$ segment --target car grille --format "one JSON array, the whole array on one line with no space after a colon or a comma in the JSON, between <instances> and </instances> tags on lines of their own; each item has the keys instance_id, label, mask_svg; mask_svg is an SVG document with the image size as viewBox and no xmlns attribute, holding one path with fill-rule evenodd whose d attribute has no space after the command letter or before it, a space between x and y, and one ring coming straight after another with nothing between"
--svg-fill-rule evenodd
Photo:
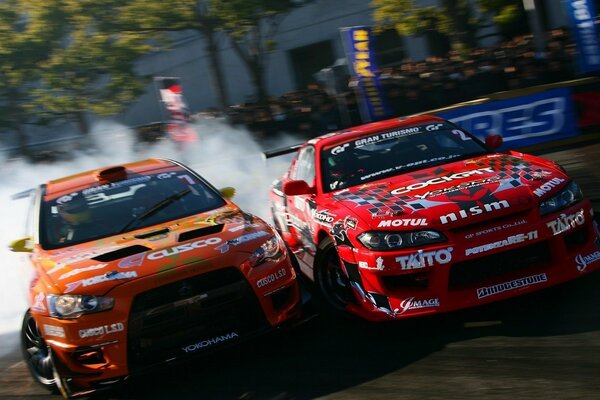
<instances>
[{"instance_id":1,"label":"car grille","mask_svg":"<svg viewBox=\"0 0 600 400\"><path fill-rule=\"evenodd\" d=\"M550 250L547 242L541 242L533 245L523 247L491 255L468 261L457 263L451 266L449 280L449 288L452 289L476 283L487 279L501 276L515 271L522 270L550 262Z\"/></svg>"},{"instance_id":2,"label":"car grille","mask_svg":"<svg viewBox=\"0 0 600 400\"><path fill-rule=\"evenodd\" d=\"M153 365L195 354L201 349L208 349L230 342L248 333L265 329L268 325L261 307L246 279L235 267L228 267L162 286L140 294L135 297L129 318L128 341L128 360L130 372L135 372Z\"/></svg>"}]
</instances>

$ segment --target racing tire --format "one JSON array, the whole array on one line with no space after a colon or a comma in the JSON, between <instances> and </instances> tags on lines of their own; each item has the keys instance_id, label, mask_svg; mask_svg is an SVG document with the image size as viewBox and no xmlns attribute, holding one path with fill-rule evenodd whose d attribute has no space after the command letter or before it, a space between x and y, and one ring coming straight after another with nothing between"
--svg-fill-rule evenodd
<instances>
[{"instance_id":1,"label":"racing tire","mask_svg":"<svg viewBox=\"0 0 600 400\"><path fill-rule=\"evenodd\" d=\"M319 244L315 265L315 285L319 303L324 303L323 307L333 315L349 317L346 307L350 303L356 303L356 299L349 280L342 267L342 263L336 249L335 243L328 237Z\"/></svg>"},{"instance_id":2,"label":"racing tire","mask_svg":"<svg viewBox=\"0 0 600 400\"><path fill-rule=\"evenodd\" d=\"M28 309L23 319L21 333L21 351L30 373L35 382L54 394L60 394L63 398L67 399L71 398L71 392L67 380L61 377L57 369L55 360L52 354L52 350L46 343L38 328L36 321Z\"/></svg>"}]
</instances>

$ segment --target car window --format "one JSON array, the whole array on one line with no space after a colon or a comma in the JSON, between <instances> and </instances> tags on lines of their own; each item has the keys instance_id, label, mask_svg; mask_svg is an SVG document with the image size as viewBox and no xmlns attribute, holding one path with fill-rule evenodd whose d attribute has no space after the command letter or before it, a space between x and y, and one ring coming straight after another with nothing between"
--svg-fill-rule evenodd
<instances>
[{"instance_id":1,"label":"car window","mask_svg":"<svg viewBox=\"0 0 600 400\"><path fill-rule=\"evenodd\" d=\"M141 175L128 179L107 184L101 184L54 199L41 201L40 240L43 248L48 249L63 247L177 219L203 212L223 206L225 202L218 192L191 173L185 170L149 175Z\"/></svg>"},{"instance_id":2,"label":"car window","mask_svg":"<svg viewBox=\"0 0 600 400\"><path fill-rule=\"evenodd\" d=\"M328 192L370 182L414 170L442 164L455 160L468 158L489 152L486 147L479 141L456 126L445 123L437 123L375 133L344 143L339 143L323 150L321 156L323 191Z\"/></svg>"},{"instance_id":3,"label":"car window","mask_svg":"<svg viewBox=\"0 0 600 400\"><path fill-rule=\"evenodd\" d=\"M314 183L315 175L315 150L313 146L307 146L300 151L295 166L294 170L291 177L294 180L302 180L307 182L311 187Z\"/></svg>"}]
</instances>

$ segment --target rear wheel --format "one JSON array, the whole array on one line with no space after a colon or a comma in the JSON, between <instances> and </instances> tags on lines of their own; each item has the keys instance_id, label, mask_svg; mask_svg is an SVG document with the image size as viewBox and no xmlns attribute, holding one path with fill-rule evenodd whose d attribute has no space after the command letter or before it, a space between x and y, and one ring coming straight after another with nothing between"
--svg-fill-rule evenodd
<instances>
[{"instance_id":1,"label":"rear wheel","mask_svg":"<svg viewBox=\"0 0 600 400\"><path fill-rule=\"evenodd\" d=\"M338 313L345 312L346 306L350 303L355 302L355 298L348 278L342 267L342 263L339 257L334 243L330 238L326 238L319 246L319 255L316 262L315 279L319 295L323 300L329 309Z\"/></svg>"}]
</instances>

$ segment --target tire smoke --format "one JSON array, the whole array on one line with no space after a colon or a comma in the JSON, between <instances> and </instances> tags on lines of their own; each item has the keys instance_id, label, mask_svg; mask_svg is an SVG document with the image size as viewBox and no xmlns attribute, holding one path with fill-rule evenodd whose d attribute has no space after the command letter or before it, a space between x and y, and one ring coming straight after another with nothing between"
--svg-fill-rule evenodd
<instances>
[{"instance_id":1,"label":"tire smoke","mask_svg":"<svg viewBox=\"0 0 600 400\"><path fill-rule=\"evenodd\" d=\"M233 199L241 208L258 216L271 223L271 218L267 203L269 187L273 180L285 171L293 155L284 156L269 160L263 159L262 148L246 130L233 128L218 120L205 119L194 123L200 140L186 144L185 148L178 149L169 139L150 144L136 143L134 133L128 128L115 122L103 121L94 125L88 139L75 145L65 141L63 149L69 148L69 160L33 164L21 159L8 159L0 152L0 159L4 166L0 182L0 215L3 225L0 235L0 258L2 265L0 291L0 333L19 331L21 319L27 307L27 292L32 274L27 264L28 253L14 253L9 251L7 246L12 241L26 236L26 217L29 204L28 199L11 200L12 195L33 188L43 182L79 172L153 157L168 158L182 162L200 174L217 188L232 186L236 189L236 195ZM264 148L276 148L298 143L299 139L290 136L264 146Z\"/></svg>"}]
</instances>

